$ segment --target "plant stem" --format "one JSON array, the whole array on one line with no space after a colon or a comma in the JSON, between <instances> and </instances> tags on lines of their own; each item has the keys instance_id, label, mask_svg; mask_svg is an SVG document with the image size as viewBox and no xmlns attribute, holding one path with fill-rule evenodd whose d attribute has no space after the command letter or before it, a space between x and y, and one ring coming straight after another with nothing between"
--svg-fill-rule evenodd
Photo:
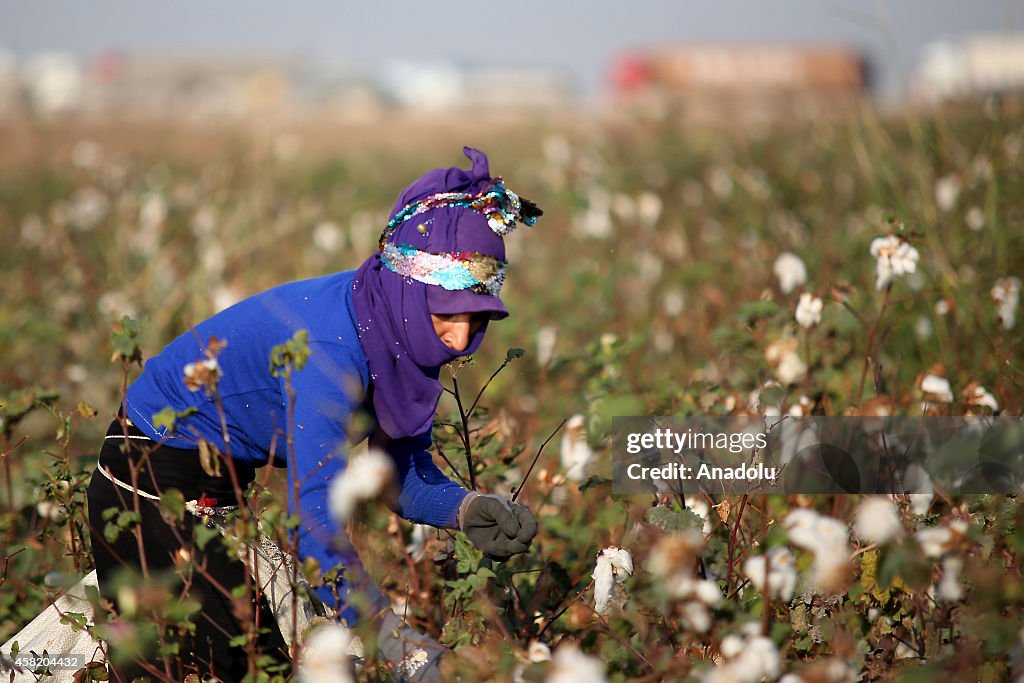
<instances>
[{"instance_id":1,"label":"plant stem","mask_svg":"<svg viewBox=\"0 0 1024 683\"><path fill-rule=\"evenodd\" d=\"M439 455L449 467L465 488L470 488L470 485L444 453L439 444L434 444Z\"/></svg>"},{"instance_id":2,"label":"plant stem","mask_svg":"<svg viewBox=\"0 0 1024 683\"><path fill-rule=\"evenodd\" d=\"M462 425L462 429L459 433L463 442L469 474L470 490L476 491L476 484L475 475L472 458L472 449L469 434L469 413L464 410L457 381L457 377L452 376L453 390L453 394L457 403L458 408Z\"/></svg>"},{"instance_id":3,"label":"plant stem","mask_svg":"<svg viewBox=\"0 0 1024 683\"><path fill-rule=\"evenodd\" d=\"M541 445L536 454L528 470L520 484L514 491L511 501L515 502L522 491L540 456L544 448L547 444L561 429L567 421L567 419L563 419L556 429L555 429Z\"/></svg>"},{"instance_id":4,"label":"plant stem","mask_svg":"<svg viewBox=\"0 0 1024 683\"><path fill-rule=\"evenodd\" d=\"M557 613L553 615L541 630L537 633L537 639L539 639L551 625L557 621L575 602L594 586L596 580L592 579L588 585L581 591L561 609Z\"/></svg>"},{"instance_id":5,"label":"plant stem","mask_svg":"<svg viewBox=\"0 0 1024 683\"><path fill-rule=\"evenodd\" d=\"M862 402L864 385L865 383L872 350L876 334L883 316L888 306L890 299L891 284L886 289L884 294L882 306L877 317L869 331L866 350L864 356L862 372L857 391L854 398L858 407Z\"/></svg>"}]
</instances>

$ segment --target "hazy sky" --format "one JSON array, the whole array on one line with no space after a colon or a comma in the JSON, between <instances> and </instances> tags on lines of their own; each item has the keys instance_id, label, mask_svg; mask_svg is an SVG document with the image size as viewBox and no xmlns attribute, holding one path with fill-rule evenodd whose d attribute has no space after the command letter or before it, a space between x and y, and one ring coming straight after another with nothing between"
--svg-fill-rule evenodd
<instances>
[{"instance_id":1,"label":"hazy sky","mask_svg":"<svg viewBox=\"0 0 1024 683\"><path fill-rule=\"evenodd\" d=\"M613 53L625 48L695 41L797 40L840 41L864 49L874 61L883 91L896 92L904 74L915 65L921 45L933 39L980 31L1020 30L1024 15L1024 0L576 0L517 0L513 2L417 2L413 0L177 0L173 2L145 2L137 0L0 0L0 46L21 55L46 50L64 50L87 56L106 49L266 54L301 57L370 70L396 60L451 60L470 65L549 65L565 69L590 91L600 84Z\"/></svg>"}]
</instances>

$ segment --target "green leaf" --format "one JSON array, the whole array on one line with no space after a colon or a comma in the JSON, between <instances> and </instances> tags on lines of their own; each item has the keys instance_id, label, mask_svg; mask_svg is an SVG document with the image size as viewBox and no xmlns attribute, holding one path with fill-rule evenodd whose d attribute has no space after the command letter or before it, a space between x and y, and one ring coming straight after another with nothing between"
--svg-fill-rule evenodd
<instances>
[{"instance_id":1,"label":"green leaf","mask_svg":"<svg viewBox=\"0 0 1024 683\"><path fill-rule=\"evenodd\" d=\"M170 516L179 521L183 520L185 509L185 501L183 495L179 489L170 488L163 492L161 496L161 506Z\"/></svg>"},{"instance_id":2,"label":"green leaf","mask_svg":"<svg viewBox=\"0 0 1024 683\"><path fill-rule=\"evenodd\" d=\"M142 358L141 349L138 342L144 323L133 319L125 315L119 323L115 323L111 336L111 341L115 351L113 360L119 360L130 363L135 362L141 363Z\"/></svg>"},{"instance_id":3,"label":"green leaf","mask_svg":"<svg viewBox=\"0 0 1024 683\"><path fill-rule=\"evenodd\" d=\"M759 318L769 317L775 314L779 310L777 304L770 300L757 300L745 302L736 309L736 317L746 321L751 322Z\"/></svg>"},{"instance_id":4,"label":"green leaf","mask_svg":"<svg viewBox=\"0 0 1024 683\"><path fill-rule=\"evenodd\" d=\"M195 531L196 545L200 550L204 550L209 542L214 538L220 535L219 531L217 529L208 527L204 524L199 524L195 526Z\"/></svg>"},{"instance_id":5,"label":"green leaf","mask_svg":"<svg viewBox=\"0 0 1024 683\"><path fill-rule=\"evenodd\" d=\"M294 335L291 340L273 347L271 351L270 362L270 372L275 377L285 377L290 376L291 372L301 370L305 365L310 355L308 330L300 329Z\"/></svg>"},{"instance_id":6,"label":"green leaf","mask_svg":"<svg viewBox=\"0 0 1024 683\"><path fill-rule=\"evenodd\" d=\"M508 363L515 359L524 357L526 352L523 348L514 347L507 350L505 362Z\"/></svg>"}]
</instances>

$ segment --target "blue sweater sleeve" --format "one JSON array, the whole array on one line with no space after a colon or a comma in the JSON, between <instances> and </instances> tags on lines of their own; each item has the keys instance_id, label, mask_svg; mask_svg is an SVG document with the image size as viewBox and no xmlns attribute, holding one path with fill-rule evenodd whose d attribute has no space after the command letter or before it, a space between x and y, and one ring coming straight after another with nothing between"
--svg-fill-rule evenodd
<instances>
[{"instance_id":1,"label":"blue sweater sleeve","mask_svg":"<svg viewBox=\"0 0 1024 683\"><path fill-rule=\"evenodd\" d=\"M407 520L442 528L457 528L456 515L462 501L469 492L449 479L436 467L429 451L432 442L430 432L415 437L393 440L386 447L395 464L400 487L396 512Z\"/></svg>"}]
</instances>

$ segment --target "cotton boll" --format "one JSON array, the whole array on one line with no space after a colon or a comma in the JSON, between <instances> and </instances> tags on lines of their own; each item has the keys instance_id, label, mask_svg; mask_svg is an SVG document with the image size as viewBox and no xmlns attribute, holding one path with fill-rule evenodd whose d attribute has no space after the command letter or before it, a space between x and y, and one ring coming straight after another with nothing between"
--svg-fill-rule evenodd
<instances>
[{"instance_id":1,"label":"cotton boll","mask_svg":"<svg viewBox=\"0 0 1024 683\"><path fill-rule=\"evenodd\" d=\"M737 659L736 664L740 671L745 672L746 680L751 682L760 681L764 678L774 679L780 674L781 660L777 649L772 641L765 637L755 637L748 641L743 651Z\"/></svg>"},{"instance_id":2,"label":"cotton boll","mask_svg":"<svg viewBox=\"0 0 1024 683\"><path fill-rule=\"evenodd\" d=\"M1021 280L1016 277L1006 277L996 281L990 293L993 300L997 305L998 316L1004 329L1009 330L1015 326L1016 311L1019 303L1021 287Z\"/></svg>"},{"instance_id":3,"label":"cotton boll","mask_svg":"<svg viewBox=\"0 0 1024 683\"><path fill-rule=\"evenodd\" d=\"M807 366L800 358L796 351L799 341L794 338L784 338L772 342L765 350L765 360L775 367L777 378L782 385L789 385L797 382L806 375Z\"/></svg>"},{"instance_id":4,"label":"cotton boll","mask_svg":"<svg viewBox=\"0 0 1024 683\"><path fill-rule=\"evenodd\" d=\"M560 451L562 467L566 470L566 476L570 481L581 482L586 479L588 466L593 456L593 452L587 440L587 436L584 424L584 416L576 414L567 421L565 429L562 435Z\"/></svg>"},{"instance_id":5,"label":"cotton boll","mask_svg":"<svg viewBox=\"0 0 1024 683\"><path fill-rule=\"evenodd\" d=\"M538 331L536 343L537 347L537 363L542 368L547 367L551 362L554 356L554 350L557 339L557 333L556 328L549 326L544 326Z\"/></svg>"},{"instance_id":6,"label":"cotton boll","mask_svg":"<svg viewBox=\"0 0 1024 683\"><path fill-rule=\"evenodd\" d=\"M303 683L355 683L353 667L348 652L353 643L352 633L348 629L337 623L329 623L318 627L304 643L298 678Z\"/></svg>"},{"instance_id":7,"label":"cotton boll","mask_svg":"<svg viewBox=\"0 0 1024 683\"><path fill-rule=\"evenodd\" d=\"M798 509L790 512L784 521L784 525L793 543L801 548L817 553L829 553L836 550L847 548L848 534L846 526L837 520L821 515L813 510L805 509Z\"/></svg>"},{"instance_id":8,"label":"cotton boll","mask_svg":"<svg viewBox=\"0 0 1024 683\"><path fill-rule=\"evenodd\" d=\"M934 490L930 475L919 463L911 463L906 469L903 476L903 488L909 495L911 512L916 515L926 515L934 497Z\"/></svg>"},{"instance_id":9,"label":"cotton boll","mask_svg":"<svg viewBox=\"0 0 1024 683\"><path fill-rule=\"evenodd\" d=\"M741 653L745 646L744 639L734 634L731 634L722 639L720 646L720 651L723 656L727 658L731 658L735 657Z\"/></svg>"},{"instance_id":10,"label":"cotton boll","mask_svg":"<svg viewBox=\"0 0 1024 683\"><path fill-rule=\"evenodd\" d=\"M920 385L921 390L929 400L945 403L949 403L953 401L953 395L949 381L945 378L935 375L929 374L922 378Z\"/></svg>"},{"instance_id":11,"label":"cotton boll","mask_svg":"<svg viewBox=\"0 0 1024 683\"><path fill-rule=\"evenodd\" d=\"M801 293L795 313L795 318L798 324L806 328L813 327L821 322L823 307L823 300L809 293Z\"/></svg>"},{"instance_id":12,"label":"cotton boll","mask_svg":"<svg viewBox=\"0 0 1024 683\"><path fill-rule=\"evenodd\" d=\"M705 498L698 496L686 496L684 500L686 507L702 519L702 533L706 536L710 534L713 528L710 513L710 506Z\"/></svg>"},{"instance_id":13,"label":"cotton boll","mask_svg":"<svg viewBox=\"0 0 1024 683\"><path fill-rule=\"evenodd\" d=\"M551 660L551 652L549 646L539 641L531 641L527 650L527 657L530 662L536 663Z\"/></svg>"},{"instance_id":14,"label":"cotton boll","mask_svg":"<svg viewBox=\"0 0 1024 683\"><path fill-rule=\"evenodd\" d=\"M815 560L811 569L811 582L820 592L830 592L835 590L846 576L850 551L847 526L837 520L819 514L812 510L798 509L789 513L783 522L792 543L815 554Z\"/></svg>"},{"instance_id":15,"label":"cotton boll","mask_svg":"<svg viewBox=\"0 0 1024 683\"><path fill-rule=\"evenodd\" d=\"M372 449L366 453L351 460L342 473L331 482L329 493L329 508L335 520L342 524L351 518L356 508L360 503L377 498L384 492L395 476L394 466L389 456L378 450Z\"/></svg>"},{"instance_id":16,"label":"cotton boll","mask_svg":"<svg viewBox=\"0 0 1024 683\"><path fill-rule=\"evenodd\" d=\"M932 527L918 531L915 537L922 550L927 557L936 558L942 555L946 547L952 539L952 534L948 528L944 527Z\"/></svg>"},{"instance_id":17,"label":"cotton boll","mask_svg":"<svg viewBox=\"0 0 1024 683\"><path fill-rule=\"evenodd\" d=\"M961 571L963 566L963 560L958 557L951 556L943 559L942 564L942 577L938 585L936 592L936 596L939 600L950 601L959 601L963 596L963 592L958 580Z\"/></svg>"},{"instance_id":18,"label":"cotton boll","mask_svg":"<svg viewBox=\"0 0 1024 683\"><path fill-rule=\"evenodd\" d=\"M795 591L797 581L796 562L787 548L777 547L771 549L767 554L748 558L744 564L743 573L751 582L757 591L763 593L765 589L766 567L767 563L767 583L770 595L781 599L786 602L790 601Z\"/></svg>"},{"instance_id":19,"label":"cotton boll","mask_svg":"<svg viewBox=\"0 0 1024 683\"><path fill-rule=\"evenodd\" d=\"M700 633L705 633L711 628L711 613L703 603L694 601L689 601L682 605L680 613L684 626L693 631Z\"/></svg>"},{"instance_id":20,"label":"cotton boll","mask_svg":"<svg viewBox=\"0 0 1024 683\"><path fill-rule=\"evenodd\" d=\"M884 544L903 536L903 526L897 510L890 500L882 497L870 497L863 501L856 512L855 531L858 537L872 543Z\"/></svg>"},{"instance_id":21,"label":"cotton boll","mask_svg":"<svg viewBox=\"0 0 1024 683\"><path fill-rule=\"evenodd\" d=\"M975 232L981 231L985 224L985 212L980 208L976 206L970 208L965 215L965 223L969 229Z\"/></svg>"},{"instance_id":22,"label":"cotton boll","mask_svg":"<svg viewBox=\"0 0 1024 683\"><path fill-rule=\"evenodd\" d=\"M613 546L602 550L598 557L592 577L594 581L595 612L602 613L606 612L616 589L616 585L622 583L633 571L632 557L628 551Z\"/></svg>"},{"instance_id":23,"label":"cotton boll","mask_svg":"<svg viewBox=\"0 0 1024 683\"><path fill-rule=\"evenodd\" d=\"M936 204L940 211L947 212L954 208L961 190L961 185L959 180L956 176L950 175L946 175L936 180L934 187L934 193Z\"/></svg>"},{"instance_id":24,"label":"cotton boll","mask_svg":"<svg viewBox=\"0 0 1024 683\"><path fill-rule=\"evenodd\" d=\"M800 258L790 252L784 252L776 258L773 266L773 270L779 282L779 288L786 295L798 287L806 283L807 279L806 267Z\"/></svg>"},{"instance_id":25,"label":"cotton boll","mask_svg":"<svg viewBox=\"0 0 1024 683\"><path fill-rule=\"evenodd\" d=\"M412 529L411 542L405 548L406 553L409 554L414 562L418 562L422 560L425 555L425 549L431 534L431 527L421 524L415 524Z\"/></svg>"},{"instance_id":26,"label":"cotton boll","mask_svg":"<svg viewBox=\"0 0 1024 683\"><path fill-rule=\"evenodd\" d=\"M582 653L575 644L570 643L561 645L557 650L552 660L552 667L546 679L546 683L578 683L583 680L589 683L606 683L607 679L604 665L599 659Z\"/></svg>"},{"instance_id":27,"label":"cotton boll","mask_svg":"<svg viewBox=\"0 0 1024 683\"><path fill-rule=\"evenodd\" d=\"M315 226L312 235L312 240L315 247L319 250L328 254L335 253L341 247L343 239L343 233L339 225L333 221L322 221Z\"/></svg>"},{"instance_id":28,"label":"cotton boll","mask_svg":"<svg viewBox=\"0 0 1024 683\"><path fill-rule=\"evenodd\" d=\"M870 253L876 260L876 289L880 291L890 285L895 278L915 272L919 257L917 249L895 235L887 235L873 240L870 247Z\"/></svg>"},{"instance_id":29,"label":"cotton boll","mask_svg":"<svg viewBox=\"0 0 1024 683\"><path fill-rule=\"evenodd\" d=\"M968 405L979 408L986 408L994 412L999 410L998 403L993 395L982 385L975 383L971 383L963 394L964 400Z\"/></svg>"},{"instance_id":30,"label":"cotton boll","mask_svg":"<svg viewBox=\"0 0 1024 683\"><path fill-rule=\"evenodd\" d=\"M708 606L716 606L722 599L722 592L716 582L705 580L700 580L695 583L695 588L694 593L698 600Z\"/></svg>"}]
</instances>

